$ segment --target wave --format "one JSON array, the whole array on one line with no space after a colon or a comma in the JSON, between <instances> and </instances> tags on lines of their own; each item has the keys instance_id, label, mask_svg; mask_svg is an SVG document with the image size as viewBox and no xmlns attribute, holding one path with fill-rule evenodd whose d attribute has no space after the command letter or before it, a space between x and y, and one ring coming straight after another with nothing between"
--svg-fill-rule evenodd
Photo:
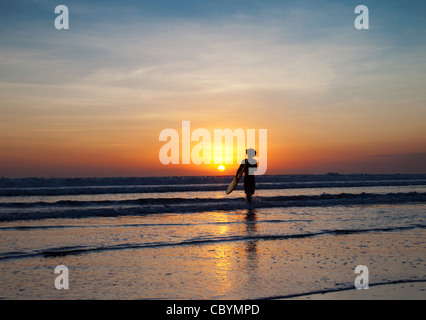
<instances>
[{"instance_id":1,"label":"wave","mask_svg":"<svg viewBox=\"0 0 426 320\"><path fill-rule=\"evenodd\" d=\"M159 227L180 226L184 226L217 225L226 225L239 224L242 222L236 221L217 221L213 222L190 222L168 223L135 223L131 224L107 225L80 225L76 224L72 225L37 225L15 226L1 226L0 230L4 231L9 230L35 230L58 229L79 228L83 229L92 228L102 228L121 227L119 228L127 227L125 228L131 227L135 228L148 227ZM284 219L269 219L264 221L255 221L256 224L286 223L305 222L313 222L313 220L307 219L290 219L292 220ZM245 221L245 223L253 223Z\"/></svg>"},{"instance_id":2,"label":"wave","mask_svg":"<svg viewBox=\"0 0 426 320\"><path fill-rule=\"evenodd\" d=\"M331 293L342 292L350 290L354 290L354 284L352 283L339 288L333 288L320 290L316 290L299 293L283 295L271 296L265 297L261 297L254 300L270 300L287 299L301 297L314 295L319 294L324 294ZM385 281L377 283L369 283L369 287L398 284L413 283L421 283L426 282L426 279L401 279L397 280Z\"/></svg>"},{"instance_id":3,"label":"wave","mask_svg":"<svg viewBox=\"0 0 426 320\"><path fill-rule=\"evenodd\" d=\"M14 179L0 179L0 196L26 196L103 194L169 192L206 191L216 191L225 190L227 185L232 181L233 176L223 176L219 177L172 177L150 178L106 178L62 179L56 178L44 179L40 178ZM319 188L358 187L391 186L426 185L426 175L282 175L280 176L257 176L257 189L286 189ZM241 184L236 189L242 189Z\"/></svg>"},{"instance_id":4,"label":"wave","mask_svg":"<svg viewBox=\"0 0 426 320\"><path fill-rule=\"evenodd\" d=\"M349 193L333 194L286 196L256 197L252 204L247 204L243 198L195 198L191 199L185 198L157 198L130 200L79 201L65 200L54 202L18 203L2 203L0 207L4 208L0 214L0 221L29 220L33 219L64 218L109 217L115 216L156 214L163 213L188 213L208 211L225 211L252 208L297 207L309 207L343 205L399 204L406 203L426 203L426 193L412 192L405 193L389 193L383 194L367 193L353 194Z\"/></svg>"},{"instance_id":5,"label":"wave","mask_svg":"<svg viewBox=\"0 0 426 320\"><path fill-rule=\"evenodd\" d=\"M176 246L199 245L205 245L226 242L257 241L267 241L293 239L308 238L320 236L333 235L337 236L341 235L358 234L376 232L386 232L403 231L415 229L425 229L426 225L416 224L417 225L392 227L360 229L342 229L324 230L317 232L313 232L297 234L269 235L254 235L250 236L246 235L223 237L199 238L190 239L178 242L164 242L144 243L122 244L107 246L80 246L62 247L40 250L36 250L32 252L9 252L0 254L0 261L4 260L28 258L40 257L49 258L59 257L107 251L154 248Z\"/></svg>"}]
</instances>

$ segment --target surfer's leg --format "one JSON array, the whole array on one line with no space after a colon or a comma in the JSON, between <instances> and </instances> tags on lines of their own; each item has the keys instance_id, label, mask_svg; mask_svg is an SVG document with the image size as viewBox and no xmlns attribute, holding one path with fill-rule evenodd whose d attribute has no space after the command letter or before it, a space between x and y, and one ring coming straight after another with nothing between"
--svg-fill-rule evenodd
<instances>
[{"instance_id":1,"label":"surfer's leg","mask_svg":"<svg viewBox=\"0 0 426 320\"><path fill-rule=\"evenodd\" d=\"M253 202L252 201L252 196L254 193L255 186L255 182L253 178L249 176L250 177L245 177L244 184L244 190L246 194L246 198L249 203Z\"/></svg>"}]
</instances>

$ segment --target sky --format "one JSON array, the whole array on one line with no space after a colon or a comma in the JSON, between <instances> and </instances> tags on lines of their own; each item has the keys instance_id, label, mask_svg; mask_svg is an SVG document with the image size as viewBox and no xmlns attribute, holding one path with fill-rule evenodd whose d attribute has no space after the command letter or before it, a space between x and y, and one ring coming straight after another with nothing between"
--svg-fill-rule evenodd
<instances>
[{"instance_id":1,"label":"sky","mask_svg":"<svg viewBox=\"0 0 426 320\"><path fill-rule=\"evenodd\" d=\"M264 0L96 1L2 0L0 6L0 177L94 177L234 174L237 165L227 165L225 171L219 172L216 165L175 164L163 165L159 159L159 152L166 142L159 141L160 131L173 128L181 135L182 121L190 121L191 129L204 128L213 135L214 129L267 129L267 174L376 173L426 173L426 3L421 1L280 1ZM69 30L55 29L55 6L62 4L69 8ZM365 4L369 10L369 30L355 29L355 6Z\"/></svg>"}]
</instances>

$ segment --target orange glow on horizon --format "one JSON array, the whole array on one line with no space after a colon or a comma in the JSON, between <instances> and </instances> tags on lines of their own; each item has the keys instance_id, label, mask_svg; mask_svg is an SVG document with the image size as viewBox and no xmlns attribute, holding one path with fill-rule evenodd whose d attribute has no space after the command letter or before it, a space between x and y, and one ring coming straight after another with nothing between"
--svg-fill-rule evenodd
<instances>
[{"instance_id":1,"label":"orange glow on horizon","mask_svg":"<svg viewBox=\"0 0 426 320\"><path fill-rule=\"evenodd\" d=\"M165 144L157 140L161 130L168 127L174 127L179 131L180 121L172 121L161 125L138 126L123 129L123 124L119 128L101 129L95 126L88 132L80 132L76 129L62 130L60 134L54 134L60 129L32 130L30 125L15 137L10 134L9 138L0 141L0 149L2 153L0 160L0 177L20 177L55 176L59 177L110 176L147 176L233 175L238 167L235 147L232 155L233 164L227 164L224 170L218 170L219 164L215 164L213 151L211 164L194 164L162 165L159 160L159 150ZM334 130L320 131L316 136L311 128L305 129L313 135L303 134L305 127L275 125L272 119L270 123L257 126L268 130L267 174L316 173L338 172L343 173L424 173L424 155L419 148L423 142L424 137L410 138L403 137L391 138L375 137L367 141L361 136L348 135L342 140ZM232 126L230 122L216 123L213 119L210 125L206 122L191 122L192 129L200 128L204 124L213 137L213 128L238 128L236 124ZM250 120L242 129L255 128ZM232 156L224 154L226 148L222 148L224 161ZM198 143L192 141L191 148ZM180 149L180 161L182 156Z\"/></svg>"}]
</instances>

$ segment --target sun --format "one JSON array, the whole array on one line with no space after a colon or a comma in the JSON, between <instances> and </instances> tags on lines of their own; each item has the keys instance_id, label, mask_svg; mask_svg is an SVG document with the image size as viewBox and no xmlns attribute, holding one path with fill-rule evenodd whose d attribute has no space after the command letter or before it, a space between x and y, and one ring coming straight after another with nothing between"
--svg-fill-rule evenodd
<instances>
[{"instance_id":1,"label":"sun","mask_svg":"<svg viewBox=\"0 0 426 320\"><path fill-rule=\"evenodd\" d=\"M224 171L225 170L225 166L221 165L218 167L219 172L220 171Z\"/></svg>"}]
</instances>

